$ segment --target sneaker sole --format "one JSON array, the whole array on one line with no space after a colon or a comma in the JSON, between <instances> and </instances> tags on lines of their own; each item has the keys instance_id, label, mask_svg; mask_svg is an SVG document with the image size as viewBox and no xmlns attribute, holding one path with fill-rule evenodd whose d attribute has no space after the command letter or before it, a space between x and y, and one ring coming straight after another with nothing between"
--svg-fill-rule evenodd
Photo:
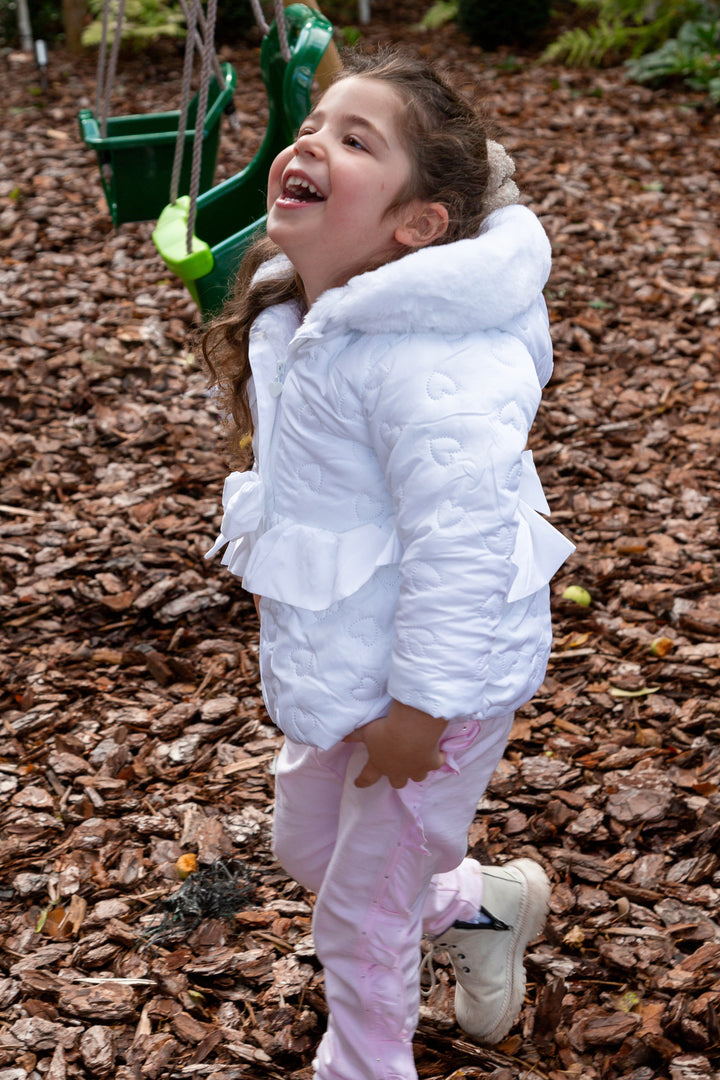
<instances>
[{"instance_id":1,"label":"sneaker sole","mask_svg":"<svg viewBox=\"0 0 720 1080\"><path fill-rule=\"evenodd\" d=\"M506 1003L498 1021L489 1032L473 1029L472 1019L477 1017L476 1007L468 999L468 1009L463 1008L464 992L459 984L456 988L455 1004L458 1021L463 1029L488 1046L496 1044L505 1037L519 1016L525 995L526 975L523 961L524 953L528 943L541 932L548 914L551 892L550 881L541 866L529 859L517 859L504 864L503 869L515 868L525 884L516 923L512 931L513 939L509 959L505 996ZM465 1014L468 1019L467 1026L461 1019Z\"/></svg>"}]
</instances>

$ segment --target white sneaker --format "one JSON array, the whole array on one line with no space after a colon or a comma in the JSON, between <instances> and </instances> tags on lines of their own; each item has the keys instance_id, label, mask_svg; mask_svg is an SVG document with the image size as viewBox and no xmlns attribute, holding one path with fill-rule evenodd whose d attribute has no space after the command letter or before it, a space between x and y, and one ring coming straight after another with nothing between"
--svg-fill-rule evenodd
<instances>
[{"instance_id":1,"label":"white sneaker","mask_svg":"<svg viewBox=\"0 0 720 1080\"><path fill-rule=\"evenodd\" d=\"M455 1010L458 1023L467 1032L483 1043L492 1045L501 1041L519 1016L524 997L526 979L523 958L526 945L541 932L549 909L550 883L543 869L530 859L517 859L499 867L483 867L483 898L481 910L492 922L484 925L457 922L432 943L435 949L444 948L450 953L456 977Z\"/></svg>"}]
</instances>

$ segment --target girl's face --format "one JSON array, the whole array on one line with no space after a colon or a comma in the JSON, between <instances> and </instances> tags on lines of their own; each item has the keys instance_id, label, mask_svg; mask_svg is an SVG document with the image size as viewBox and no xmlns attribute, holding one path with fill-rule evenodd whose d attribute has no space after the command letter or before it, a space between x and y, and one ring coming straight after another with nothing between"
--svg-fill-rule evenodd
<instances>
[{"instance_id":1,"label":"girl's face","mask_svg":"<svg viewBox=\"0 0 720 1080\"><path fill-rule=\"evenodd\" d=\"M295 143L278 154L269 172L267 233L291 261L302 279L309 305L326 289L345 284L353 275L394 258L409 244L402 223L411 216L412 205L386 213L411 176L411 160L398 134L402 101L394 89L379 80L355 76L343 79L328 90L302 126Z\"/></svg>"}]
</instances>

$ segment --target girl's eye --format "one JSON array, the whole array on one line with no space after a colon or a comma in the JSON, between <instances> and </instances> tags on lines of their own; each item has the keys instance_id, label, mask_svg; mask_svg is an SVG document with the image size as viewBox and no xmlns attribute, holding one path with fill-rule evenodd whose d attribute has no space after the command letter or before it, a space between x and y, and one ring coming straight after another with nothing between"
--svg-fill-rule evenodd
<instances>
[{"instance_id":1,"label":"girl's eye","mask_svg":"<svg viewBox=\"0 0 720 1080\"><path fill-rule=\"evenodd\" d=\"M356 137L352 135L348 135L345 140L346 144L354 148L364 150L366 149L365 145Z\"/></svg>"}]
</instances>

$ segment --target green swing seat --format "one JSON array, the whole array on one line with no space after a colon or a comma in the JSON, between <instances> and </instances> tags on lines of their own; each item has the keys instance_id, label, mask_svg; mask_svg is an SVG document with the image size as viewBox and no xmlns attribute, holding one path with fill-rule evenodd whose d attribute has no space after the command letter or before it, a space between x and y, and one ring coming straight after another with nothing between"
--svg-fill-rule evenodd
<instances>
[{"instance_id":1,"label":"green swing seat","mask_svg":"<svg viewBox=\"0 0 720 1080\"><path fill-rule=\"evenodd\" d=\"M179 111L112 117L108 118L106 136L102 136L99 122L88 108L79 112L80 134L86 145L96 151L102 184L114 225L135 221L156 220L169 197L175 148L178 133ZM218 148L222 113L230 105L236 83L236 73L230 64L221 64L223 79L222 85L214 75L208 87L208 105L203 131L200 190L205 191L213 184ZM197 93L190 103L184 141L184 153L179 185L180 192L189 192L194 130L199 97Z\"/></svg>"},{"instance_id":2,"label":"green swing seat","mask_svg":"<svg viewBox=\"0 0 720 1080\"><path fill-rule=\"evenodd\" d=\"M269 120L262 144L253 160L239 173L198 197L191 253L187 252L187 229L191 200L185 195L162 210L152 239L167 266L184 282L204 316L212 315L220 309L229 292L243 254L255 237L263 230L266 217L266 182L271 162L293 139L311 107L310 97L314 73L332 37L333 26L321 13L302 4L292 4L285 11L290 58L286 63L281 53L277 25L273 23L261 47L261 72L268 96Z\"/></svg>"}]
</instances>

